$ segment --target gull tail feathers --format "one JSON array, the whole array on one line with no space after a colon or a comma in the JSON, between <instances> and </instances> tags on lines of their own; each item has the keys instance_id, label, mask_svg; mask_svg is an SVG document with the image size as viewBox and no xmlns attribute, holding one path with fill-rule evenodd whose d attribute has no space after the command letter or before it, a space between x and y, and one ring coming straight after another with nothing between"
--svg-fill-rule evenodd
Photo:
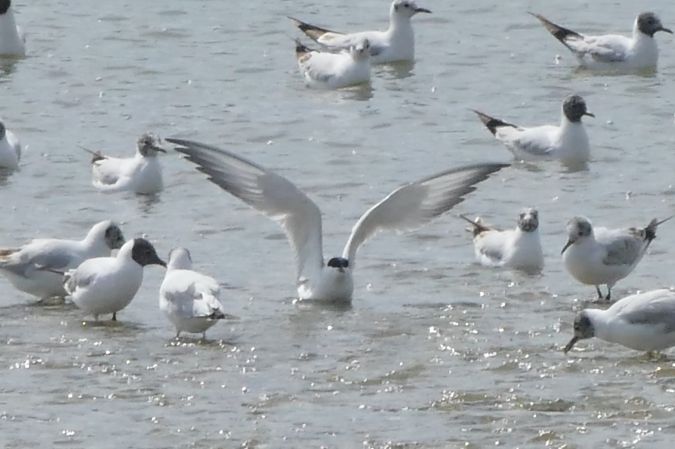
<instances>
[{"instance_id":1,"label":"gull tail feathers","mask_svg":"<svg viewBox=\"0 0 675 449\"><path fill-rule=\"evenodd\" d=\"M567 43L566 40L570 38L583 39L583 36L576 32L566 28L560 26L550 21L541 15L535 13L529 12L529 14L538 19L549 32L565 46L572 50Z\"/></svg>"},{"instance_id":2,"label":"gull tail feathers","mask_svg":"<svg viewBox=\"0 0 675 449\"><path fill-rule=\"evenodd\" d=\"M673 215L667 218L660 221L656 218L652 219L650 223L643 230L645 238L649 243L656 238L656 231L658 226L672 219Z\"/></svg>"},{"instance_id":3,"label":"gull tail feathers","mask_svg":"<svg viewBox=\"0 0 675 449\"><path fill-rule=\"evenodd\" d=\"M472 228L467 228L467 231L472 232L474 237L484 232L490 231L491 229L482 223L481 219L478 216L474 221L464 215L459 215L459 217L472 225Z\"/></svg>"},{"instance_id":4,"label":"gull tail feathers","mask_svg":"<svg viewBox=\"0 0 675 449\"><path fill-rule=\"evenodd\" d=\"M335 33L333 31L323 28L309 24L293 17L287 16L295 25L298 29L304 33L313 40L316 41L322 36L327 33Z\"/></svg>"},{"instance_id":5,"label":"gull tail feathers","mask_svg":"<svg viewBox=\"0 0 675 449\"><path fill-rule=\"evenodd\" d=\"M517 128L518 126L501 120L490 116L477 110L472 111L477 114L482 123L487 127L490 132L494 135L496 134L498 128L503 127L510 127Z\"/></svg>"},{"instance_id":6,"label":"gull tail feathers","mask_svg":"<svg viewBox=\"0 0 675 449\"><path fill-rule=\"evenodd\" d=\"M92 158L91 163L93 164L99 161L107 159L108 158L99 151L95 151L80 145L78 145L82 150L92 155Z\"/></svg>"}]
</instances>

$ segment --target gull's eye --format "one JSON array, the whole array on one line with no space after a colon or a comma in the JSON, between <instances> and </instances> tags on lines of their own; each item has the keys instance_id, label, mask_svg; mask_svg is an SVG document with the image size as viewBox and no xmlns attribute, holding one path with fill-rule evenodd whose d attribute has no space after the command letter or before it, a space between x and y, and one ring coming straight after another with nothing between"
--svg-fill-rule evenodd
<instances>
[{"instance_id":1,"label":"gull's eye","mask_svg":"<svg viewBox=\"0 0 675 449\"><path fill-rule=\"evenodd\" d=\"M407 8L411 5L407 2L403 2L405 3L402 3L402 6L405 8Z\"/></svg>"}]
</instances>

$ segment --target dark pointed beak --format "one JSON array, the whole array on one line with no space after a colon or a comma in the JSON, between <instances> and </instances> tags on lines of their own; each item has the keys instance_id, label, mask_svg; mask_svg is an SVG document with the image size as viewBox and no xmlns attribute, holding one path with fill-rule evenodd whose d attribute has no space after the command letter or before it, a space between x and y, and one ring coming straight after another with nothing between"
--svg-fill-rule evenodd
<instances>
[{"instance_id":1,"label":"dark pointed beak","mask_svg":"<svg viewBox=\"0 0 675 449\"><path fill-rule=\"evenodd\" d=\"M416 8L415 11L415 13L426 13L430 14L432 13L429 9L423 8Z\"/></svg>"},{"instance_id":2,"label":"dark pointed beak","mask_svg":"<svg viewBox=\"0 0 675 449\"><path fill-rule=\"evenodd\" d=\"M568 247L572 245L574 242L573 240L569 239L562 249L561 251L561 255L565 252Z\"/></svg>"},{"instance_id":3,"label":"dark pointed beak","mask_svg":"<svg viewBox=\"0 0 675 449\"><path fill-rule=\"evenodd\" d=\"M671 29L667 28L666 28L662 26L659 30L660 31L666 32L672 34L673 34L673 31Z\"/></svg>"},{"instance_id":4,"label":"dark pointed beak","mask_svg":"<svg viewBox=\"0 0 675 449\"><path fill-rule=\"evenodd\" d=\"M576 343L577 342L579 341L579 337L575 336L574 336L565 347L564 350L564 352L565 354L569 352Z\"/></svg>"},{"instance_id":5,"label":"dark pointed beak","mask_svg":"<svg viewBox=\"0 0 675 449\"><path fill-rule=\"evenodd\" d=\"M163 148L155 145L152 145L151 148L157 152L167 153L165 152L167 151Z\"/></svg>"},{"instance_id":6,"label":"dark pointed beak","mask_svg":"<svg viewBox=\"0 0 675 449\"><path fill-rule=\"evenodd\" d=\"M587 111L587 113L586 111L583 115L589 116L595 118L595 114L592 113Z\"/></svg>"},{"instance_id":7,"label":"dark pointed beak","mask_svg":"<svg viewBox=\"0 0 675 449\"><path fill-rule=\"evenodd\" d=\"M167 267L167 266L166 262L165 262L158 257L157 257L150 263L153 264L159 265L165 268Z\"/></svg>"}]
</instances>

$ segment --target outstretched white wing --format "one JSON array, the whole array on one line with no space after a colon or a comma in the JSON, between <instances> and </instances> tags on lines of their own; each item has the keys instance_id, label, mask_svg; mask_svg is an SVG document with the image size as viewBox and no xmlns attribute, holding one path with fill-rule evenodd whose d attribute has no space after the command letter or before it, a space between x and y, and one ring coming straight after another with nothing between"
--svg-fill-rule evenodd
<instances>
[{"instance_id":1,"label":"outstretched white wing","mask_svg":"<svg viewBox=\"0 0 675 449\"><path fill-rule=\"evenodd\" d=\"M349 260L350 267L354 267L355 256L359 246L366 240L380 230L394 230L400 232L417 228L427 223L462 201L467 194L475 190L475 184L487 178L491 174L510 164L492 163L472 165L449 170L398 188L364 214L355 225L343 252L343 257Z\"/></svg>"},{"instance_id":2,"label":"outstretched white wing","mask_svg":"<svg viewBox=\"0 0 675 449\"><path fill-rule=\"evenodd\" d=\"M196 164L199 170L207 175L209 180L277 222L282 226L295 252L297 265L297 279L310 278L323 268L321 213L315 203L287 179L230 152L208 145L188 140L167 138L166 141L179 145L176 150L186 155L188 160Z\"/></svg>"}]
</instances>

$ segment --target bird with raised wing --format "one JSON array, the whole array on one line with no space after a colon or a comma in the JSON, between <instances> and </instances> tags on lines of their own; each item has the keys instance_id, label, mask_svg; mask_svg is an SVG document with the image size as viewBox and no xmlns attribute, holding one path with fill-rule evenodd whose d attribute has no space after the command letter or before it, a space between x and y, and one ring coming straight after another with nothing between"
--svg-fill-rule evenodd
<instances>
[{"instance_id":1,"label":"bird with raised wing","mask_svg":"<svg viewBox=\"0 0 675 449\"><path fill-rule=\"evenodd\" d=\"M492 267L506 267L529 272L538 272L542 270L544 261L539 230L538 210L532 208L525 208L519 215L516 228L502 231L486 226L480 218L472 220L463 215L459 216L472 225L472 229L475 255L478 262L482 265Z\"/></svg>"},{"instance_id":2,"label":"bird with raised wing","mask_svg":"<svg viewBox=\"0 0 675 449\"><path fill-rule=\"evenodd\" d=\"M63 297L67 294L63 287L63 272L76 267L86 260L95 257L109 255L113 249L120 249L124 242L124 238L121 230L115 223L109 220L105 220L93 225L83 240L40 239L36 239L18 248L10 248L0 249L0 270L15 288L44 300L53 297Z\"/></svg>"},{"instance_id":3,"label":"bird with raised wing","mask_svg":"<svg viewBox=\"0 0 675 449\"><path fill-rule=\"evenodd\" d=\"M564 348L565 353L571 350L578 341L595 337L610 342L617 343L631 349L650 352L663 350L675 346L675 293L666 289L660 289L632 295L622 298L606 310L596 309L586 309L578 313L574 321L574 336Z\"/></svg>"},{"instance_id":4,"label":"bird with raised wing","mask_svg":"<svg viewBox=\"0 0 675 449\"><path fill-rule=\"evenodd\" d=\"M19 168L19 163L21 156L21 145L18 139L14 133L7 129L2 121L0 121L0 168L15 170Z\"/></svg>"},{"instance_id":5,"label":"bird with raised wing","mask_svg":"<svg viewBox=\"0 0 675 449\"><path fill-rule=\"evenodd\" d=\"M74 304L96 320L103 314L112 314L112 320L117 321L116 313L124 308L132 301L141 285L143 278L143 267L154 264L166 267L166 263L159 258L152 244L143 238L136 238L125 243L115 257L104 257L92 258L85 261L76 268L65 273L64 278L64 287Z\"/></svg>"},{"instance_id":6,"label":"bird with raised wing","mask_svg":"<svg viewBox=\"0 0 675 449\"><path fill-rule=\"evenodd\" d=\"M308 87L328 89L337 89L370 82L370 61L369 44L368 39L364 39L348 49L337 53L313 50L296 41L296 56L299 69Z\"/></svg>"},{"instance_id":7,"label":"bird with raised wing","mask_svg":"<svg viewBox=\"0 0 675 449\"><path fill-rule=\"evenodd\" d=\"M616 34L594 35L585 35L560 26L538 14L530 13L540 21L549 32L572 52L582 67L593 70L627 71L653 69L657 67L659 53L657 43L654 37L655 33L660 31L672 34L672 30L664 27L657 15L652 12L643 12L636 17L631 38Z\"/></svg>"},{"instance_id":8,"label":"bird with raised wing","mask_svg":"<svg viewBox=\"0 0 675 449\"><path fill-rule=\"evenodd\" d=\"M216 147L188 140L171 138L166 140L177 145L176 150L186 155L188 160L196 164L199 170L207 175L209 180L280 224L285 231L296 256L296 275L298 296L302 300L319 300L341 302L351 302L353 291L352 274L355 268L357 251L360 245L380 230L406 231L418 228L460 203L466 195L475 190L475 184L509 164L477 164L449 170L399 187L363 214L354 227L341 255L324 262L322 246L322 226L321 211L312 200L287 179L239 156Z\"/></svg>"},{"instance_id":9,"label":"bird with raised wing","mask_svg":"<svg viewBox=\"0 0 675 449\"><path fill-rule=\"evenodd\" d=\"M581 120L583 116L596 117L587 108L586 103L583 98L577 95L573 95L566 97L562 104L561 122L559 126L547 125L532 127L523 127L500 120L478 111L474 111L491 133L511 151L516 159L528 161L547 160L557 160L570 165L585 164L590 158L590 148L588 136Z\"/></svg>"},{"instance_id":10,"label":"bird with raised wing","mask_svg":"<svg viewBox=\"0 0 675 449\"><path fill-rule=\"evenodd\" d=\"M611 289L617 282L630 274L642 259L651 242L655 239L658 226L671 218L660 221L653 219L645 228L611 229L600 227L594 228L589 220L584 217L574 217L567 224L568 240L561 252L566 270L578 281L584 284L595 286L599 299L611 300ZM599 285L607 285L607 295L603 296Z\"/></svg>"},{"instance_id":11,"label":"bird with raised wing","mask_svg":"<svg viewBox=\"0 0 675 449\"><path fill-rule=\"evenodd\" d=\"M112 192L129 191L139 194L153 194L163 190L162 169L157 156L159 152L166 152L159 144L159 138L147 132L138 139L136 153L132 158L118 158L105 155L100 152L93 152L86 150L92 154L92 167L93 185L100 191L108 193Z\"/></svg>"},{"instance_id":12,"label":"bird with raised wing","mask_svg":"<svg viewBox=\"0 0 675 449\"><path fill-rule=\"evenodd\" d=\"M21 30L17 25L15 21L14 14L12 9L11 0L0 0L0 57L20 57L25 56L26 51L25 46L25 37Z\"/></svg>"},{"instance_id":13,"label":"bird with raised wing","mask_svg":"<svg viewBox=\"0 0 675 449\"><path fill-rule=\"evenodd\" d=\"M220 294L220 284L213 278L193 270L190 252L184 248L173 248L170 253L165 277L161 285L159 295L159 308L176 328L176 337L178 338L181 332L196 333L201 333L204 340L206 331L220 320L226 317L224 310L219 298Z\"/></svg>"},{"instance_id":14,"label":"bird with raised wing","mask_svg":"<svg viewBox=\"0 0 675 449\"><path fill-rule=\"evenodd\" d=\"M331 50L349 49L365 39L370 42L371 63L378 64L406 61L410 62L414 61L415 53L415 41L411 18L419 13L432 13L427 9L418 7L413 0L393 0L390 9L390 23L387 31L368 31L352 33L340 33L306 23L297 19L289 17L302 32L315 41Z\"/></svg>"}]
</instances>

